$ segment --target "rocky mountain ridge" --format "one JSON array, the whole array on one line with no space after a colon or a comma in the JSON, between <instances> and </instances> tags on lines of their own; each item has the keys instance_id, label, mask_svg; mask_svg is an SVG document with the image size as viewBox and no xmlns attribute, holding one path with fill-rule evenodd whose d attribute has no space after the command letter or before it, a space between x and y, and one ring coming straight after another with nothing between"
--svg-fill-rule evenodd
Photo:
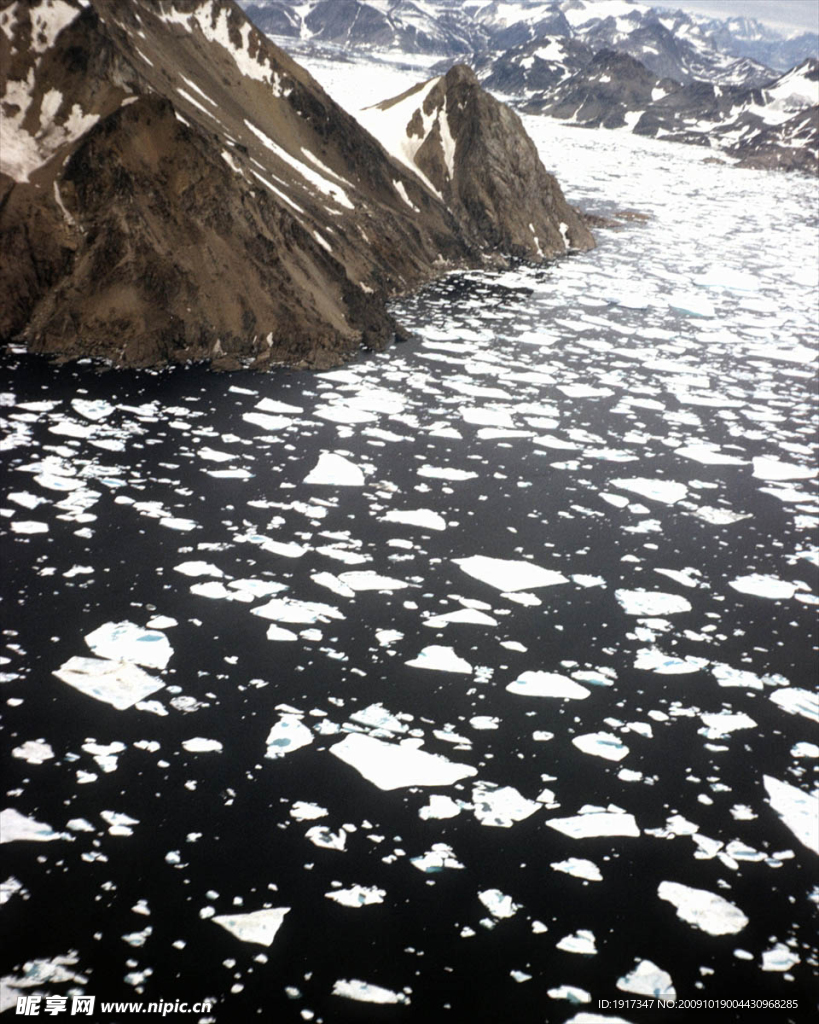
<instances>
[{"instance_id":1,"label":"rocky mountain ridge","mask_svg":"<svg viewBox=\"0 0 819 1024\"><path fill-rule=\"evenodd\" d=\"M220 367L327 366L343 361L364 345L383 346L396 329L385 307L388 299L454 266L504 259L504 237L493 220L452 208L407 164L394 159L298 65L254 27L232 0L20 0L0 6L0 124L0 244L4 252L0 286L7 300L0 315L0 337L22 337L33 351L69 357L94 356L116 365L153 365L207 358ZM531 182L522 189L538 207L526 215L568 223L574 215L550 176L542 198ZM567 250L554 225L550 244L520 236L514 252L539 260ZM594 245L582 224L574 237L578 248ZM546 173L537 161L532 181L541 185ZM508 119L493 130L522 131ZM494 140L515 150L522 140Z\"/></svg>"}]
</instances>

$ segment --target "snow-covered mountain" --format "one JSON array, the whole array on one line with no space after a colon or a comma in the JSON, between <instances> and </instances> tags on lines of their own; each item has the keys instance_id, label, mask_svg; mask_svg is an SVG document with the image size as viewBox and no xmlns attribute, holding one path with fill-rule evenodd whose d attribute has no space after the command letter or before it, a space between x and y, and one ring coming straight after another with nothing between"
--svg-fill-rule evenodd
<instances>
[{"instance_id":1,"label":"snow-covered mountain","mask_svg":"<svg viewBox=\"0 0 819 1024\"><path fill-rule=\"evenodd\" d=\"M809 60L761 88L724 86L704 81L680 83L668 78L661 79L644 65L626 54L608 50L598 52L587 66L531 99L525 108L588 127L629 128L638 134L717 148L738 156L749 166L770 166L819 173L819 133L815 131L816 113L819 109L819 61Z\"/></svg>"}]
</instances>

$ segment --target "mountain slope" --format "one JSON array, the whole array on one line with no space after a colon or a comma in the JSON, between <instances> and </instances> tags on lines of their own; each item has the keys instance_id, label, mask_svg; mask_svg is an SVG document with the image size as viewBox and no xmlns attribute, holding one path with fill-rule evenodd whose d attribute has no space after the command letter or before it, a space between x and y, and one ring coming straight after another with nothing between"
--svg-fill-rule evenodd
<instances>
[{"instance_id":1,"label":"mountain slope","mask_svg":"<svg viewBox=\"0 0 819 1024\"><path fill-rule=\"evenodd\" d=\"M587 249L594 243L586 227L566 202L555 178L547 173L515 113L484 91L471 68L456 65L445 76L435 78L359 114L366 127L401 161L421 172L430 186L454 212L459 221L488 242L490 248L530 258L555 255L570 249Z\"/></svg>"},{"instance_id":2,"label":"mountain slope","mask_svg":"<svg viewBox=\"0 0 819 1024\"><path fill-rule=\"evenodd\" d=\"M92 355L122 366L212 358L219 366L330 365L356 352L360 344L383 345L395 328L386 311L387 297L417 285L448 266L477 262L496 238L482 237L475 223L458 219L412 170L395 160L300 67L255 29L232 0L25 0L0 12L2 132L0 155L0 244L4 252L0 283L6 301L0 314L0 336L22 335L33 350L68 356Z\"/></svg>"}]
</instances>

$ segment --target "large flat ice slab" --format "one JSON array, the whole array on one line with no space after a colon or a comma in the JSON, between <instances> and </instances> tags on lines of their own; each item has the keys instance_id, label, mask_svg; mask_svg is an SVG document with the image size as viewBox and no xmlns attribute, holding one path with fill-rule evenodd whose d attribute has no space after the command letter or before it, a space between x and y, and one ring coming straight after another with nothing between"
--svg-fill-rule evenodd
<instances>
[{"instance_id":1,"label":"large flat ice slab","mask_svg":"<svg viewBox=\"0 0 819 1024\"><path fill-rule=\"evenodd\" d=\"M643 590L631 590L619 589L614 592L617 600L627 615L654 617L661 617L666 615L683 613L693 610L690 602L682 596L668 593Z\"/></svg>"},{"instance_id":2,"label":"large flat ice slab","mask_svg":"<svg viewBox=\"0 0 819 1024\"><path fill-rule=\"evenodd\" d=\"M156 630L145 629L127 620L115 623L109 621L84 637L89 649L100 657L139 664L151 668L164 669L173 654L173 650L164 633Z\"/></svg>"},{"instance_id":3,"label":"large flat ice slab","mask_svg":"<svg viewBox=\"0 0 819 1024\"><path fill-rule=\"evenodd\" d=\"M124 710L143 700L151 694L163 689L165 684L135 665L127 662L85 657L73 657L52 673L58 678L86 695L109 704L119 710Z\"/></svg>"},{"instance_id":4,"label":"large flat ice slab","mask_svg":"<svg viewBox=\"0 0 819 1024\"><path fill-rule=\"evenodd\" d=\"M638 837L641 833L633 815L624 811L603 809L594 811L582 812L575 816L547 819L546 825L574 839L610 836Z\"/></svg>"},{"instance_id":5,"label":"large flat ice slab","mask_svg":"<svg viewBox=\"0 0 819 1024\"><path fill-rule=\"evenodd\" d=\"M555 585L570 582L562 573L543 568L525 560L508 560L479 555L453 560L466 574L499 590L507 593Z\"/></svg>"},{"instance_id":6,"label":"large flat ice slab","mask_svg":"<svg viewBox=\"0 0 819 1024\"><path fill-rule=\"evenodd\" d=\"M358 466L343 456L333 453L322 453L315 467L304 480L304 484L328 486L348 486L359 487L364 485L364 474Z\"/></svg>"},{"instance_id":7,"label":"large flat ice slab","mask_svg":"<svg viewBox=\"0 0 819 1024\"><path fill-rule=\"evenodd\" d=\"M330 753L351 766L380 789L389 790L412 786L447 786L478 773L476 769L469 765L450 761L443 757L407 746L390 743L362 734L351 734L330 748Z\"/></svg>"},{"instance_id":8,"label":"large flat ice slab","mask_svg":"<svg viewBox=\"0 0 819 1024\"><path fill-rule=\"evenodd\" d=\"M809 794L796 787L765 774L763 780L770 804L796 838L809 849L819 855L819 790Z\"/></svg>"},{"instance_id":9,"label":"large flat ice slab","mask_svg":"<svg viewBox=\"0 0 819 1024\"><path fill-rule=\"evenodd\" d=\"M712 935L736 934L748 924L748 919L742 911L723 897L709 891L690 887L680 883L665 881L658 886L658 897L670 903L676 908L678 917L689 924Z\"/></svg>"},{"instance_id":10,"label":"large flat ice slab","mask_svg":"<svg viewBox=\"0 0 819 1024\"><path fill-rule=\"evenodd\" d=\"M437 645L431 645L422 649L416 657L406 662L409 667L462 674L472 674L472 668L470 663L457 655L452 647Z\"/></svg>"},{"instance_id":11,"label":"large flat ice slab","mask_svg":"<svg viewBox=\"0 0 819 1024\"><path fill-rule=\"evenodd\" d=\"M534 671L523 672L516 680L507 685L506 690L514 694L531 697L544 697L568 699L584 699L588 697L590 692L587 688L567 677L557 673Z\"/></svg>"},{"instance_id":12,"label":"large flat ice slab","mask_svg":"<svg viewBox=\"0 0 819 1024\"><path fill-rule=\"evenodd\" d=\"M627 490L638 494L647 499L671 505L685 498L687 494L687 488L684 484L674 481L659 479L639 478L621 479L610 480L611 485L621 490Z\"/></svg>"},{"instance_id":13,"label":"large flat ice slab","mask_svg":"<svg viewBox=\"0 0 819 1024\"><path fill-rule=\"evenodd\" d=\"M213 916L212 921L225 929L242 941L270 947L290 907L265 909L242 914Z\"/></svg>"},{"instance_id":14,"label":"large flat ice slab","mask_svg":"<svg viewBox=\"0 0 819 1024\"><path fill-rule=\"evenodd\" d=\"M0 843L8 843L16 841L25 841L46 842L70 837L64 833L56 833L50 825L25 816L13 808L5 808L0 813Z\"/></svg>"}]
</instances>

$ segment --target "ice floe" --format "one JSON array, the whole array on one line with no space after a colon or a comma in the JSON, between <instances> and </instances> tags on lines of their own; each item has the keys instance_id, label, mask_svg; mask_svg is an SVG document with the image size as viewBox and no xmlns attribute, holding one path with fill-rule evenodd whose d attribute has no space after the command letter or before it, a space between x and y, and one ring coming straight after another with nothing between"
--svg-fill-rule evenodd
<instances>
[{"instance_id":1,"label":"ice floe","mask_svg":"<svg viewBox=\"0 0 819 1024\"><path fill-rule=\"evenodd\" d=\"M478 893L478 897L481 902L492 915L495 919L505 919L513 917L521 907L513 901L510 896L497 889L490 889Z\"/></svg>"},{"instance_id":2,"label":"ice floe","mask_svg":"<svg viewBox=\"0 0 819 1024\"><path fill-rule=\"evenodd\" d=\"M819 694L796 687L783 687L770 695L770 699L784 710L791 714L797 714L819 723Z\"/></svg>"},{"instance_id":3,"label":"ice floe","mask_svg":"<svg viewBox=\"0 0 819 1024\"><path fill-rule=\"evenodd\" d=\"M446 869L463 869L464 865L457 860L451 847L444 843L434 843L430 850L422 855L411 858L410 862L419 870L426 873L437 873Z\"/></svg>"},{"instance_id":4,"label":"ice floe","mask_svg":"<svg viewBox=\"0 0 819 1024\"><path fill-rule=\"evenodd\" d=\"M286 713L281 715L279 720L271 729L266 739L267 749L264 757L271 759L277 759L312 743L314 738L311 730L304 725L298 716Z\"/></svg>"},{"instance_id":5,"label":"ice floe","mask_svg":"<svg viewBox=\"0 0 819 1024\"><path fill-rule=\"evenodd\" d=\"M382 516L383 521L438 531L446 530L447 526L446 520L438 513L430 509L405 510L390 510Z\"/></svg>"},{"instance_id":6,"label":"ice floe","mask_svg":"<svg viewBox=\"0 0 819 1024\"><path fill-rule=\"evenodd\" d=\"M528 671L519 675L517 679L507 685L506 691L522 696L537 697L546 697L564 699L586 699L590 694L590 690L569 678L557 673L537 671Z\"/></svg>"},{"instance_id":7,"label":"ice floe","mask_svg":"<svg viewBox=\"0 0 819 1024\"><path fill-rule=\"evenodd\" d=\"M556 947L566 952L589 956L597 955L596 939L592 931L585 929L578 929L575 933L567 935L562 938L556 943Z\"/></svg>"},{"instance_id":8,"label":"ice floe","mask_svg":"<svg viewBox=\"0 0 819 1024\"><path fill-rule=\"evenodd\" d=\"M351 766L380 789L389 790L412 786L447 786L478 773L476 769L469 765L450 761L446 758L411 747L387 742L361 734L351 734L330 748L330 753Z\"/></svg>"},{"instance_id":9,"label":"ice floe","mask_svg":"<svg viewBox=\"0 0 819 1024\"><path fill-rule=\"evenodd\" d=\"M741 593L766 598L772 600L787 600L793 597L797 588L792 584L773 576L761 574L751 574L729 581L729 586Z\"/></svg>"},{"instance_id":10,"label":"ice floe","mask_svg":"<svg viewBox=\"0 0 819 1024\"><path fill-rule=\"evenodd\" d=\"M770 804L791 832L802 844L819 855L819 790L809 793L766 774L763 780Z\"/></svg>"},{"instance_id":11,"label":"ice floe","mask_svg":"<svg viewBox=\"0 0 819 1024\"><path fill-rule=\"evenodd\" d=\"M573 737L572 744L583 752L609 760L620 761L629 754L629 748L614 734L603 732L597 732Z\"/></svg>"},{"instance_id":12,"label":"ice floe","mask_svg":"<svg viewBox=\"0 0 819 1024\"><path fill-rule=\"evenodd\" d=\"M554 870L585 880L592 881L603 881L603 876L598 866L593 862L589 860L580 858L569 858L563 861L550 863L550 867Z\"/></svg>"},{"instance_id":13,"label":"ice floe","mask_svg":"<svg viewBox=\"0 0 819 1024\"><path fill-rule=\"evenodd\" d=\"M739 908L724 898L709 891L690 887L680 883L665 881L659 884L657 891L659 898L672 904L677 911L677 915L685 922L712 935L736 934L745 928L748 923L748 918Z\"/></svg>"},{"instance_id":14,"label":"ice floe","mask_svg":"<svg viewBox=\"0 0 819 1024\"><path fill-rule=\"evenodd\" d=\"M163 632L145 629L129 621L122 621L117 623L109 622L99 627L84 638L91 652L102 658L139 664L149 668L164 669L174 652Z\"/></svg>"},{"instance_id":15,"label":"ice floe","mask_svg":"<svg viewBox=\"0 0 819 1024\"><path fill-rule=\"evenodd\" d=\"M542 808L541 803L527 799L514 787L497 785L492 783L479 782L474 785L472 792L472 800L475 816L482 825L507 828L529 817Z\"/></svg>"},{"instance_id":16,"label":"ice floe","mask_svg":"<svg viewBox=\"0 0 819 1024\"><path fill-rule=\"evenodd\" d=\"M341 979L334 982L332 995L357 1001L383 1005L398 1004L409 1005L410 997L404 992L396 992L368 982L354 979L349 980Z\"/></svg>"},{"instance_id":17,"label":"ice floe","mask_svg":"<svg viewBox=\"0 0 819 1024\"><path fill-rule=\"evenodd\" d=\"M406 662L409 667L461 674L472 675L472 667L470 663L457 655L452 647L437 645L431 645L422 649L416 657Z\"/></svg>"},{"instance_id":18,"label":"ice floe","mask_svg":"<svg viewBox=\"0 0 819 1024\"><path fill-rule=\"evenodd\" d=\"M529 561L501 559L487 556L477 555L453 560L466 574L503 592L518 592L570 582L561 572L543 568Z\"/></svg>"},{"instance_id":19,"label":"ice floe","mask_svg":"<svg viewBox=\"0 0 819 1024\"><path fill-rule=\"evenodd\" d=\"M365 481L364 474L361 468L342 455L331 453L322 453L316 465L304 479L304 483L312 485L351 487L362 487Z\"/></svg>"},{"instance_id":20,"label":"ice floe","mask_svg":"<svg viewBox=\"0 0 819 1024\"><path fill-rule=\"evenodd\" d=\"M633 815L620 809L589 808L582 808L580 813L574 816L546 819L546 825L574 839L579 839L604 836L616 836L639 837L640 831Z\"/></svg>"},{"instance_id":21,"label":"ice floe","mask_svg":"<svg viewBox=\"0 0 819 1024\"><path fill-rule=\"evenodd\" d=\"M164 683L147 673L136 665L126 662L74 656L53 672L56 677L86 695L109 704L118 710L125 710L144 700L148 696L164 688Z\"/></svg>"},{"instance_id":22,"label":"ice floe","mask_svg":"<svg viewBox=\"0 0 819 1024\"><path fill-rule=\"evenodd\" d=\"M241 914L234 914L213 916L211 920L242 941L270 947L286 915L291 908L286 907L265 909Z\"/></svg>"},{"instance_id":23,"label":"ice floe","mask_svg":"<svg viewBox=\"0 0 819 1024\"><path fill-rule=\"evenodd\" d=\"M619 978L615 986L622 991L644 996L671 1001L676 1001L676 993L671 976L665 971L649 960L640 960L628 974Z\"/></svg>"},{"instance_id":24,"label":"ice floe","mask_svg":"<svg viewBox=\"0 0 819 1024\"><path fill-rule=\"evenodd\" d=\"M14 808L5 808L0 813L0 843L8 843L16 841L26 841L45 842L70 838L66 833L55 832L50 825L38 821L22 814Z\"/></svg>"},{"instance_id":25,"label":"ice floe","mask_svg":"<svg viewBox=\"0 0 819 1024\"><path fill-rule=\"evenodd\" d=\"M386 895L386 891L373 886L368 887L356 885L346 889L336 889L325 893L325 897L334 901L345 907L358 908L369 905L383 903Z\"/></svg>"},{"instance_id":26,"label":"ice floe","mask_svg":"<svg viewBox=\"0 0 819 1024\"><path fill-rule=\"evenodd\" d=\"M642 590L629 590L619 589L614 592L617 600L627 615L656 617L672 614L678 614L691 611L692 607L688 600L679 595L661 592Z\"/></svg>"}]
</instances>

